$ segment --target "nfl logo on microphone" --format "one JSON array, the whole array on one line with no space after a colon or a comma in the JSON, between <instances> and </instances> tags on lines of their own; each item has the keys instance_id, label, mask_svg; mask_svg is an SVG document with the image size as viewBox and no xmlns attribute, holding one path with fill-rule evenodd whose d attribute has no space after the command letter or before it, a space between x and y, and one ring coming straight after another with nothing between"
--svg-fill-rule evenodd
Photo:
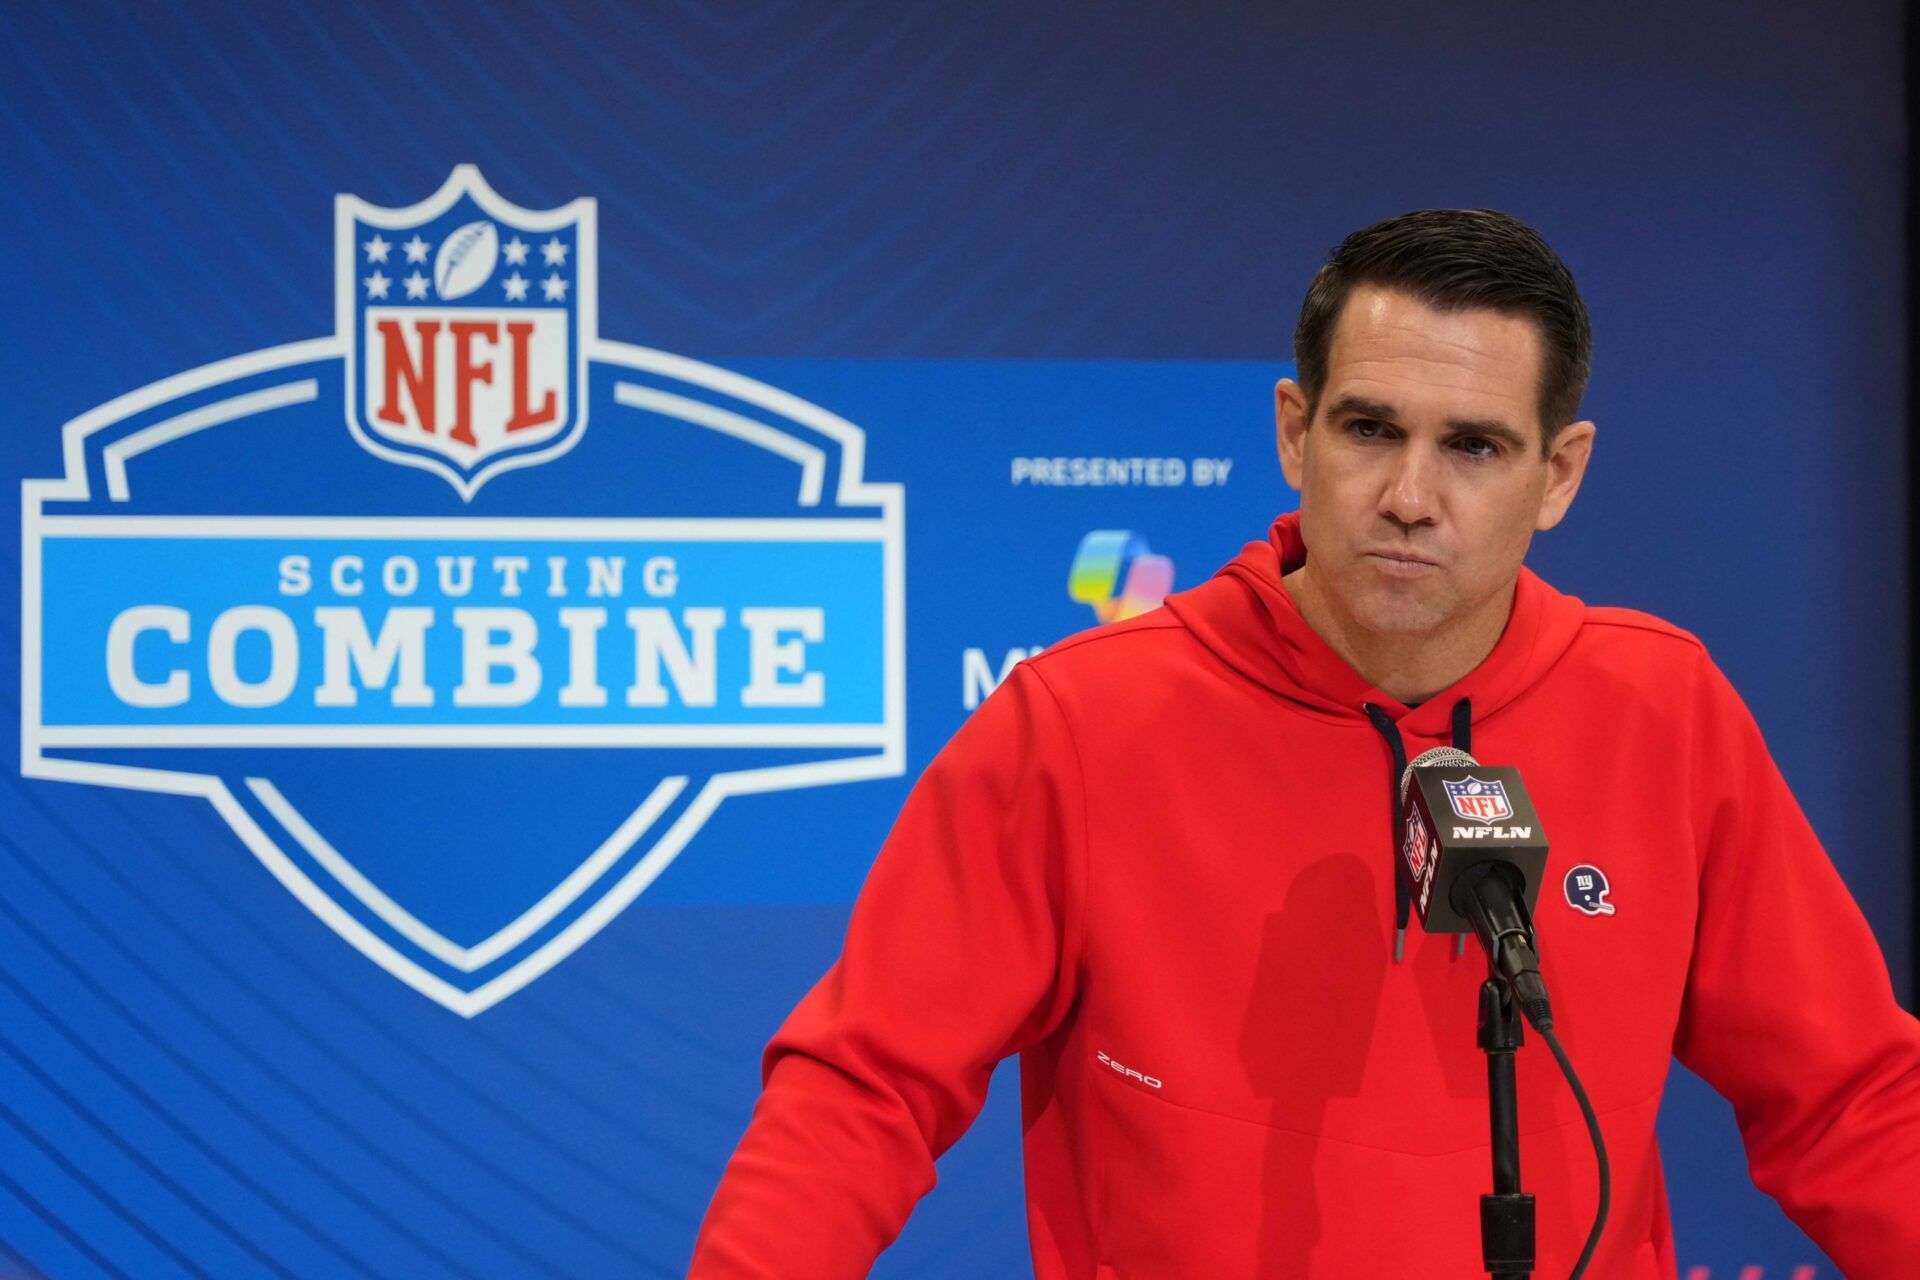
<instances>
[{"instance_id":1,"label":"nfl logo on microphone","mask_svg":"<svg viewBox=\"0 0 1920 1280\"><path fill-rule=\"evenodd\" d=\"M1410 811L1405 826L1403 841L1403 854L1412 877L1416 882L1424 879L1428 866L1428 855L1431 849L1430 838L1425 825L1416 811Z\"/></svg>"},{"instance_id":2,"label":"nfl logo on microphone","mask_svg":"<svg viewBox=\"0 0 1920 1280\"><path fill-rule=\"evenodd\" d=\"M1457 781L1443 782L1452 810L1461 818L1491 824L1511 817L1513 813L1503 782L1497 780L1485 781L1470 777Z\"/></svg>"}]
</instances>

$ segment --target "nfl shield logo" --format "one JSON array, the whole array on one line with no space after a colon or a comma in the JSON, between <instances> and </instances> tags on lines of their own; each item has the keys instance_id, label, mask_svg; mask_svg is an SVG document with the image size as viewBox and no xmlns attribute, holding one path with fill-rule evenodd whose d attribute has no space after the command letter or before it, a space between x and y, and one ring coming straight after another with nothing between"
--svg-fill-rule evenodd
<instances>
[{"instance_id":1,"label":"nfl shield logo","mask_svg":"<svg viewBox=\"0 0 1920 1280\"><path fill-rule=\"evenodd\" d=\"M338 329L348 354L345 416L359 444L386 460L437 472L467 501L495 473L548 460L572 448L586 426L586 353L593 341L596 279L595 202L586 197L549 211L526 210L497 195L473 165L460 165L435 195L412 207L384 208L343 193L336 200L336 302Z\"/></svg>"},{"instance_id":2,"label":"nfl shield logo","mask_svg":"<svg viewBox=\"0 0 1920 1280\"><path fill-rule=\"evenodd\" d=\"M1410 811L1408 817L1403 838L1403 855L1414 882L1424 880L1428 866L1428 855L1431 847L1427 830L1418 813Z\"/></svg>"},{"instance_id":3,"label":"nfl shield logo","mask_svg":"<svg viewBox=\"0 0 1920 1280\"><path fill-rule=\"evenodd\" d=\"M1511 817L1513 813L1503 783L1497 780L1485 781L1470 777L1456 781L1447 781L1443 783L1453 811L1461 818L1491 824Z\"/></svg>"}]
</instances>

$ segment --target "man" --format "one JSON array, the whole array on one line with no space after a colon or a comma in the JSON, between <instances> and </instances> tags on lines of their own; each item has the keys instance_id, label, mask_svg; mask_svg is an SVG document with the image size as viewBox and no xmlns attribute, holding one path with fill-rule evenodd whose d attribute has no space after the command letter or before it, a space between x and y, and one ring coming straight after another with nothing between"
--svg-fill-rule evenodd
<instances>
[{"instance_id":1,"label":"man","mask_svg":"<svg viewBox=\"0 0 1920 1280\"><path fill-rule=\"evenodd\" d=\"M1554 849L1535 916L1559 1031L1592 1096L1613 1162L1612 1217L1587 1275L1632 1280L1676 1274L1654 1124L1671 1055L1733 1100L1755 1177L1855 1280L1920 1275L1920 1025L1896 1006L1877 945L1771 761L1752 718L1696 638L1658 618L1565 597L1521 565L1533 534L1560 521L1582 482L1596 427L1575 417L1591 361L1587 316L1567 269L1531 229L1491 211L1422 211L1355 232L1311 284L1294 340L1300 380L1277 385L1278 452L1302 503L1212 578L1149 614L1082 633L1021 664L933 761L911 794L855 907L843 955L767 1047L764 1096L715 1196L692 1262L697 1279L862 1277L934 1181L933 1163L978 1113L995 1062L1020 1053L1030 1237L1040 1280L1479 1275L1478 1196L1489 1188L1485 1068L1473 1034L1482 954L1414 932L1393 863L1393 788L1405 759L1444 742L1522 770ZM1525 1188L1538 1197L1538 1275L1567 1275L1584 1242L1597 1199L1593 1157L1574 1099L1536 1040L1518 1055ZM1600 878L1577 889L1559 877L1584 863Z\"/></svg>"}]
</instances>

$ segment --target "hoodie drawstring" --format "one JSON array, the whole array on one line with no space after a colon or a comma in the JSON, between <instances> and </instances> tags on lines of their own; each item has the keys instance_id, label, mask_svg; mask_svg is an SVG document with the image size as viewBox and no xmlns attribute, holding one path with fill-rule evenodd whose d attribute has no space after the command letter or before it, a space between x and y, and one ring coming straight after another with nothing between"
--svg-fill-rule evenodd
<instances>
[{"instance_id":1,"label":"hoodie drawstring","mask_svg":"<svg viewBox=\"0 0 1920 1280\"><path fill-rule=\"evenodd\" d=\"M1392 756L1389 784L1390 851L1396 851L1393 881L1395 896L1396 929L1393 958L1396 964L1402 960L1405 934L1409 922L1411 906L1410 894L1397 864L1399 837L1399 783L1407 765L1404 741L1396 725L1383 709L1372 703L1365 703L1363 708L1376 729L1386 740Z\"/></svg>"},{"instance_id":2,"label":"hoodie drawstring","mask_svg":"<svg viewBox=\"0 0 1920 1280\"><path fill-rule=\"evenodd\" d=\"M1397 965L1403 958L1405 937L1411 914L1411 895L1397 865L1400 833L1400 784L1408 763L1404 741L1398 727L1384 709L1372 703L1364 703L1363 708L1375 728L1387 742L1392 757L1389 784L1390 855L1395 859L1394 876L1396 927L1393 960ZM1451 745L1471 755L1471 699L1463 696L1454 704L1451 720ZM1456 939L1455 958L1464 953L1466 937L1463 933Z\"/></svg>"}]
</instances>

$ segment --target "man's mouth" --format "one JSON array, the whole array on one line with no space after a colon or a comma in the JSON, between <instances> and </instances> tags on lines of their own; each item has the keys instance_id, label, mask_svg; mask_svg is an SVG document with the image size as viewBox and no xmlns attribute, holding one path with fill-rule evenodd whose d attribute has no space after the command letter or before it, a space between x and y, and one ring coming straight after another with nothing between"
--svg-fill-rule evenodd
<instances>
[{"instance_id":1,"label":"man's mouth","mask_svg":"<svg viewBox=\"0 0 1920 1280\"><path fill-rule=\"evenodd\" d=\"M1438 566L1435 562L1406 552L1390 551L1373 551L1365 553L1365 558L1371 561L1384 572L1400 576L1415 576L1437 570Z\"/></svg>"}]
</instances>

